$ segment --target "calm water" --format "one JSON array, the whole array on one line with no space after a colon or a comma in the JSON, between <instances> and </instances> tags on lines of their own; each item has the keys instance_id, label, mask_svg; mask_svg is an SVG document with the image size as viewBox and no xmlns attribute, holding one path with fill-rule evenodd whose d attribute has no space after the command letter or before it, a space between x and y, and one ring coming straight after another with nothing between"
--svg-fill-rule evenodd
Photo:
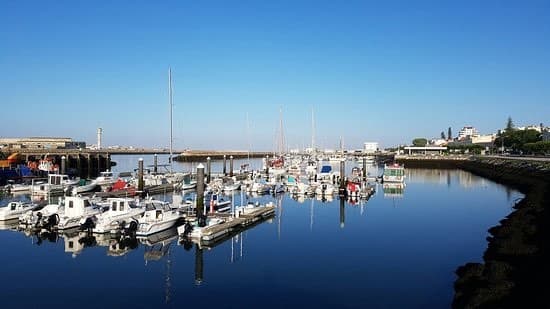
<instances>
[{"instance_id":1,"label":"calm water","mask_svg":"<svg viewBox=\"0 0 550 309\"><path fill-rule=\"evenodd\" d=\"M11 230L0 231L0 240L2 244L0 288L4 295L3 308L70 306L92 308L121 307L134 308L202 306L228 308L288 307L345 308L387 307L402 308L448 308L452 299L455 268L465 262L480 261L486 246L487 229L509 213L513 202L522 195L489 181L458 170L418 170L408 169L405 188L385 188L379 184L376 194L366 203L343 204L337 199L324 202L308 199L297 201L285 195L279 198L262 197L280 203L276 217L209 249L182 245L167 232L168 241L151 246L140 243L123 243L98 237L83 249L84 235L53 235L50 240ZM113 158L119 163L113 171L128 171L138 165L135 156ZM191 165L177 164L176 170L187 170ZM152 157L145 156L145 165L152 163Z\"/></svg>"}]
</instances>

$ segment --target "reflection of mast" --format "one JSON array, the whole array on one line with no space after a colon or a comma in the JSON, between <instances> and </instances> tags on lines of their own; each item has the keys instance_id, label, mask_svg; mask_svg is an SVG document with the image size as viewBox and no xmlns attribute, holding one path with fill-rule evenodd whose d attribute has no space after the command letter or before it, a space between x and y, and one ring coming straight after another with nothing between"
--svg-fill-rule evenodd
<instances>
[{"instance_id":1,"label":"reflection of mast","mask_svg":"<svg viewBox=\"0 0 550 309\"><path fill-rule=\"evenodd\" d=\"M340 197L340 227L343 228L344 228L345 224L345 211L344 198L342 197Z\"/></svg>"},{"instance_id":2,"label":"reflection of mast","mask_svg":"<svg viewBox=\"0 0 550 309\"><path fill-rule=\"evenodd\" d=\"M311 198L310 213L310 231L312 231L313 225L314 211L313 213L314 209L314 198Z\"/></svg>"},{"instance_id":3,"label":"reflection of mast","mask_svg":"<svg viewBox=\"0 0 550 309\"><path fill-rule=\"evenodd\" d=\"M196 244L195 257L195 284L197 285L201 285L203 280L203 250L204 249L200 248L198 244Z\"/></svg>"},{"instance_id":4,"label":"reflection of mast","mask_svg":"<svg viewBox=\"0 0 550 309\"><path fill-rule=\"evenodd\" d=\"M281 233L281 224L283 208L282 207L282 195L278 195L277 198L277 206L279 210L278 221L277 232L278 238L280 241Z\"/></svg>"},{"instance_id":5,"label":"reflection of mast","mask_svg":"<svg viewBox=\"0 0 550 309\"><path fill-rule=\"evenodd\" d=\"M165 294L165 303L168 304L170 300L171 296L171 279L170 275L171 269L170 248L170 243L168 246L166 266L166 277L165 281L166 285Z\"/></svg>"}]
</instances>

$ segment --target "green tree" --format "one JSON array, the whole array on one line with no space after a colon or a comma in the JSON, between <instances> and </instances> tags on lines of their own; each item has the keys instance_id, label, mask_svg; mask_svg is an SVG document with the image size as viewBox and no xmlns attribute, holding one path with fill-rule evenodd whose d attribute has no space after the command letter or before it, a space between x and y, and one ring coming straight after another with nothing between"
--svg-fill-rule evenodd
<instances>
[{"instance_id":1,"label":"green tree","mask_svg":"<svg viewBox=\"0 0 550 309\"><path fill-rule=\"evenodd\" d=\"M515 126L514 125L511 117L509 116L507 120L506 128L505 130L506 132L513 131Z\"/></svg>"},{"instance_id":2,"label":"green tree","mask_svg":"<svg viewBox=\"0 0 550 309\"><path fill-rule=\"evenodd\" d=\"M447 139L451 140L452 138L452 134L451 127L448 128Z\"/></svg>"},{"instance_id":3,"label":"green tree","mask_svg":"<svg viewBox=\"0 0 550 309\"><path fill-rule=\"evenodd\" d=\"M446 139L446 137L444 131L441 131L441 139Z\"/></svg>"},{"instance_id":4,"label":"green tree","mask_svg":"<svg viewBox=\"0 0 550 309\"><path fill-rule=\"evenodd\" d=\"M413 146L420 147L425 147L427 144L427 139L425 138L414 138L412 142Z\"/></svg>"}]
</instances>

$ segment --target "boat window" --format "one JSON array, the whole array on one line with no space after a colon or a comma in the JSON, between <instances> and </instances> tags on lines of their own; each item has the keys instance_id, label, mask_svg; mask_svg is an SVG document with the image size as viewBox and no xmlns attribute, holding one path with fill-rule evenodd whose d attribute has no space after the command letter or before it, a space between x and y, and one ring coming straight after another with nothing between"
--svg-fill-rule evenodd
<instances>
[{"instance_id":1,"label":"boat window","mask_svg":"<svg viewBox=\"0 0 550 309\"><path fill-rule=\"evenodd\" d=\"M12 203L11 205L11 209L12 211L16 209L16 203Z\"/></svg>"},{"instance_id":2,"label":"boat window","mask_svg":"<svg viewBox=\"0 0 550 309\"><path fill-rule=\"evenodd\" d=\"M90 207L91 205L89 201L90 200L84 200L84 207Z\"/></svg>"},{"instance_id":3,"label":"boat window","mask_svg":"<svg viewBox=\"0 0 550 309\"><path fill-rule=\"evenodd\" d=\"M68 244L68 246L71 250L74 246L74 242L73 241L69 241Z\"/></svg>"},{"instance_id":4,"label":"boat window","mask_svg":"<svg viewBox=\"0 0 550 309\"><path fill-rule=\"evenodd\" d=\"M73 208L73 202L71 199L69 202L69 208Z\"/></svg>"},{"instance_id":5,"label":"boat window","mask_svg":"<svg viewBox=\"0 0 550 309\"><path fill-rule=\"evenodd\" d=\"M117 210L117 206L116 202L113 202L112 209L112 211L116 211Z\"/></svg>"},{"instance_id":6,"label":"boat window","mask_svg":"<svg viewBox=\"0 0 550 309\"><path fill-rule=\"evenodd\" d=\"M124 203L121 202L120 205L119 209L120 211L124 211Z\"/></svg>"}]
</instances>

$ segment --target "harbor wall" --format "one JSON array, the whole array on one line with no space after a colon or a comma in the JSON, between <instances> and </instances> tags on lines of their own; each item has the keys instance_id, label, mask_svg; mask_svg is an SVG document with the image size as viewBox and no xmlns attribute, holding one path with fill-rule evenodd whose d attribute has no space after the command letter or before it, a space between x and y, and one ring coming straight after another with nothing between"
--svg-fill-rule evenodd
<instances>
[{"instance_id":1,"label":"harbor wall","mask_svg":"<svg viewBox=\"0 0 550 309\"><path fill-rule=\"evenodd\" d=\"M513 188L523 193L525 197L514 205L512 212L500 221L499 225L489 228L488 246L483 256L483 263L467 263L456 270L457 278L454 285L455 293L453 301L453 308L513 308L528 307L533 304L548 304L546 293L548 289L547 263L548 209L550 205L550 162L514 160L495 158L472 157L467 160L400 160L406 167L431 168L458 168Z\"/></svg>"}]
</instances>

